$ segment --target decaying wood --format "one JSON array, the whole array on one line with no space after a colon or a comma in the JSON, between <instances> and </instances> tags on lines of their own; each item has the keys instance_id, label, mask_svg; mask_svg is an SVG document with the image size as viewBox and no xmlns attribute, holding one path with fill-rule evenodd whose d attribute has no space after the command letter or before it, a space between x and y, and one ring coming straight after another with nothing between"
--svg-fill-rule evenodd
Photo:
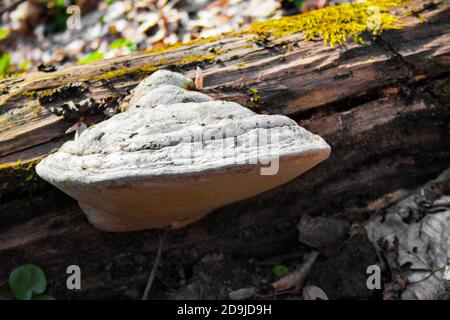
<instances>
[{"instance_id":1,"label":"decaying wood","mask_svg":"<svg viewBox=\"0 0 450 320\"><path fill-rule=\"evenodd\" d=\"M72 137L64 133L82 117L87 125L103 120L105 113L117 111L118 102L145 76L157 68L171 68L194 77L197 65L203 70L203 91L218 99L232 100L253 108L259 113L279 113L289 115L309 130L322 136L333 147L331 158L303 176L286 185L251 199L220 209L194 225L168 233L162 260L166 265L160 272L170 272L170 266L179 263L187 266L206 253L220 251L242 256L265 256L294 247L298 244L296 226L301 215L332 215L355 221L365 221L371 213L404 197L420 184L432 178L447 167L450 160L450 118L449 103L442 94L450 79L450 9L441 1L416 1L412 4L425 21L411 14L402 30L388 31L375 41L367 37L367 45L350 44L346 47L330 48L319 42L304 42L300 34L277 39L265 46L256 45L251 34L194 45L160 53L141 53L82 66L68 67L53 73L34 73L24 77L1 80L0 89L0 163L34 159L49 152ZM111 234L98 231L88 223L75 202L67 199L59 201L57 206L46 205L47 194L57 192L46 184L23 193L20 188L2 181L0 185L0 279L0 297L9 297L6 278L13 267L26 262L38 264L46 271L52 294L59 298L76 298L123 297L125 291L131 288L143 291L158 245L158 232L154 230L120 234ZM83 273L82 291L70 291L65 288L66 268L73 263L79 265ZM12 203L25 201L26 196L41 200L39 205L33 203L26 207L30 211L18 216L1 216ZM71 101L76 106L75 111L63 106Z\"/></svg>"}]
</instances>

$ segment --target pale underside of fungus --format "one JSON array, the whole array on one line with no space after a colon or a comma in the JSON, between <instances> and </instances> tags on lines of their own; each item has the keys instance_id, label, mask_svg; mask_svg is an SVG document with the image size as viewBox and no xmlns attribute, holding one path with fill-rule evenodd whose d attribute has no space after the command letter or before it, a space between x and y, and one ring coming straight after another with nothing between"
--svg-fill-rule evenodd
<instances>
[{"instance_id":1,"label":"pale underside of fungus","mask_svg":"<svg viewBox=\"0 0 450 320\"><path fill-rule=\"evenodd\" d=\"M328 157L330 153L330 147L322 138L309 132L287 117L278 115L259 115L235 102L215 101L203 93L186 90L192 86L192 81L180 74L167 71L157 71L138 85L133 91L128 110L85 130L76 140L65 143L57 152L50 155L40 162L36 169L40 176L77 200L90 221L99 228L106 231L125 231L166 227L179 228L191 223L222 206L251 197L285 183L303 173Z\"/></svg>"}]
</instances>

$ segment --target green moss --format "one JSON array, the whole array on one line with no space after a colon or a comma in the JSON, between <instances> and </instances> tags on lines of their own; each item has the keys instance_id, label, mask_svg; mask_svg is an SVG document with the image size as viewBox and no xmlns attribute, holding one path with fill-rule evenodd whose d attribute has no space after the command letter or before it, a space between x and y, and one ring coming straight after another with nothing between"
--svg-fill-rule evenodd
<instances>
[{"instance_id":1,"label":"green moss","mask_svg":"<svg viewBox=\"0 0 450 320\"><path fill-rule=\"evenodd\" d=\"M221 39L223 37L219 36L211 36L213 37L208 37L196 39L186 42L178 42L174 44L165 46L166 47L155 49L148 50L145 52L150 53L162 53L168 51L174 50L180 48L191 46L198 44L209 43L217 41Z\"/></svg>"},{"instance_id":2,"label":"green moss","mask_svg":"<svg viewBox=\"0 0 450 320\"><path fill-rule=\"evenodd\" d=\"M444 85L444 86L441 93L441 99L445 102L450 102L450 81Z\"/></svg>"},{"instance_id":3,"label":"green moss","mask_svg":"<svg viewBox=\"0 0 450 320\"><path fill-rule=\"evenodd\" d=\"M65 205L71 201L71 199L63 193L57 189L46 184L47 189L37 192L16 197L8 202L0 203L0 225L4 226L12 225L17 221L23 221L42 214L61 207Z\"/></svg>"},{"instance_id":4,"label":"green moss","mask_svg":"<svg viewBox=\"0 0 450 320\"><path fill-rule=\"evenodd\" d=\"M140 74L149 75L147 74L152 73L157 70L158 70L158 68L154 66L141 66L137 67L127 68L122 69L114 70L107 72L106 73L94 76L94 79L99 80L104 80L131 75L136 74Z\"/></svg>"},{"instance_id":5,"label":"green moss","mask_svg":"<svg viewBox=\"0 0 450 320\"><path fill-rule=\"evenodd\" d=\"M19 160L15 163L0 164L0 181L2 181L2 188L9 189L16 189L21 191L34 189L37 187L36 184L38 177L35 171L35 167L39 162L43 158L39 158L39 159L23 162Z\"/></svg>"},{"instance_id":6,"label":"green moss","mask_svg":"<svg viewBox=\"0 0 450 320\"><path fill-rule=\"evenodd\" d=\"M51 100L51 97L56 97L66 90L70 90L71 89L76 88L76 90L83 90L83 84L80 82L71 82L60 85L60 86L53 89L44 90L38 91L27 91L23 92L23 95L29 97L33 99L42 99ZM33 111L37 112L40 111L41 105L39 104L34 107Z\"/></svg>"},{"instance_id":7,"label":"green moss","mask_svg":"<svg viewBox=\"0 0 450 320\"><path fill-rule=\"evenodd\" d=\"M25 161L18 160L14 163L10 163L0 164L0 175L2 199L0 203L0 224L4 226L17 219L38 215L46 210L57 207L69 198L61 192L43 180L36 174L35 167L45 156L36 159ZM56 148L47 154L50 154L57 151Z\"/></svg>"},{"instance_id":8,"label":"green moss","mask_svg":"<svg viewBox=\"0 0 450 320\"><path fill-rule=\"evenodd\" d=\"M23 92L23 95L27 97L29 97L33 99L36 99L37 97L37 92L35 91L27 91Z\"/></svg>"},{"instance_id":9,"label":"green moss","mask_svg":"<svg viewBox=\"0 0 450 320\"><path fill-rule=\"evenodd\" d=\"M147 76L157 70L159 67L151 65L152 66L142 66L112 70L103 74L93 76L94 80L106 80L121 77L137 74L140 74L144 76ZM194 62L203 61L208 61L212 62L216 56L213 54L206 54L208 55L196 56L189 56L180 60L176 61L170 61L167 59L162 59L158 62L162 65L169 64L186 64Z\"/></svg>"},{"instance_id":10,"label":"green moss","mask_svg":"<svg viewBox=\"0 0 450 320\"><path fill-rule=\"evenodd\" d=\"M249 98L250 96L249 102L244 106L250 109L254 109L254 108L258 107L259 104L261 100L261 97L256 87L247 87Z\"/></svg>"},{"instance_id":11,"label":"green moss","mask_svg":"<svg viewBox=\"0 0 450 320\"><path fill-rule=\"evenodd\" d=\"M391 13L391 8L402 4L408 1L403 0L384 0L372 1L358 2L325 7L321 9L308 12L299 15L286 17L279 19L252 23L247 32L277 38L287 35L303 32L307 41L319 37L323 38L324 43L332 47L336 44L342 45L350 39L356 42L362 43L361 33L369 31L375 36L381 34L384 30L393 29L398 29L401 22L395 15ZM380 12L379 18L379 28L375 28L371 29L368 22L374 21L374 8L379 8Z\"/></svg>"},{"instance_id":12,"label":"green moss","mask_svg":"<svg viewBox=\"0 0 450 320\"><path fill-rule=\"evenodd\" d=\"M36 92L36 96L40 99L47 97L53 96L56 92L57 94L57 89L51 89L47 90Z\"/></svg>"},{"instance_id":13,"label":"green moss","mask_svg":"<svg viewBox=\"0 0 450 320\"><path fill-rule=\"evenodd\" d=\"M0 75L0 79L7 79L18 78L22 78L28 73L24 72L20 72L22 73L16 73Z\"/></svg>"},{"instance_id":14,"label":"green moss","mask_svg":"<svg viewBox=\"0 0 450 320\"><path fill-rule=\"evenodd\" d=\"M96 51L89 54L83 58L79 60L78 61L77 63L81 65L81 64L85 64L93 62L100 60L104 58L104 53L102 52Z\"/></svg>"},{"instance_id":15,"label":"green moss","mask_svg":"<svg viewBox=\"0 0 450 320\"><path fill-rule=\"evenodd\" d=\"M419 13L418 17L421 23L425 23L427 21L425 16L424 16L420 14Z\"/></svg>"},{"instance_id":16,"label":"green moss","mask_svg":"<svg viewBox=\"0 0 450 320\"><path fill-rule=\"evenodd\" d=\"M220 46L216 46L218 47L211 48L209 51L214 54L218 55L222 55L224 52L223 53L223 48Z\"/></svg>"},{"instance_id":17,"label":"green moss","mask_svg":"<svg viewBox=\"0 0 450 320\"><path fill-rule=\"evenodd\" d=\"M160 65L164 65L169 64L169 59L165 58L161 58L163 59L160 59L159 63Z\"/></svg>"},{"instance_id":18,"label":"green moss","mask_svg":"<svg viewBox=\"0 0 450 320\"><path fill-rule=\"evenodd\" d=\"M41 99L47 97L53 96L54 94L58 92L58 89L47 89L49 90L35 91L27 91L23 92L23 95L29 97L33 99L37 99L37 98Z\"/></svg>"},{"instance_id":19,"label":"green moss","mask_svg":"<svg viewBox=\"0 0 450 320\"><path fill-rule=\"evenodd\" d=\"M42 106L39 102L38 100L37 102L33 108L32 111L37 114L39 114L40 110L41 112Z\"/></svg>"},{"instance_id":20,"label":"green moss","mask_svg":"<svg viewBox=\"0 0 450 320\"><path fill-rule=\"evenodd\" d=\"M216 56L215 54L207 54L209 55L195 56L189 56L185 58L184 58L178 62L175 63L177 63L186 64L194 62L206 61L213 62Z\"/></svg>"},{"instance_id":21,"label":"green moss","mask_svg":"<svg viewBox=\"0 0 450 320\"><path fill-rule=\"evenodd\" d=\"M258 92L257 88L253 87L250 87L249 89L251 96L252 103L253 102L259 102L261 99L261 97Z\"/></svg>"}]
</instances>

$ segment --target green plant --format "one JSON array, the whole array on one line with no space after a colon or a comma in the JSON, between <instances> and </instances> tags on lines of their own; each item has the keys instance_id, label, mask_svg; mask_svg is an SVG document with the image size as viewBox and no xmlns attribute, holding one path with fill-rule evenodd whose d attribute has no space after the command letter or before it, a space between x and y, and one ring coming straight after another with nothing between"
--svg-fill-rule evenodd
<instances>
[{"instance_id":1,"label":"green plant","mask_svg":"<svg viewBox=\"0 0 450 320\"><path fill-rule=\"evenodd\" d=\"M8 30L4 28L0 28L0 40L2 40L8 37L9 33L9 31Z\"/></svg>"},{"instance_id":2,"label":"green plant","mask_svg":"<svg viewBox=\"0 0 450 320\"><path fill-rule=\"evenodd\" d=\"M99 60L103 59L104 55L104 52L94 51L83 58L79 60L78 59L78 64L85 64Z\"/></svg>"},{"instance_id":3,"label":"green plant","mask_svg":"<svg viewBox=\"0 0 450 320\"><path fill-rule=\"evenodd\" d=\"M304 4L304 0L288 0L293 3L296 9L300 10L303 9Z\"/></svg>"},{"instance_id":4,"label":"green plant","mask_svg":"<svg viewBox=\"0 0 450 320\"><path fill-rule=\"evenodd\" d=\"M8 74L10 63L11 56L9 52L7 52L0 56L0 77L6 77Z\"/></svg>"},{"instance_id":5,"label":"green plant","mask_svg":"<svg viewBox=\"0 0 450 320\"><path fill-rule=\"evenodd\" d=\"M131 41L126 39L117 39L109 45L109 48L112 49L119 49L124 47L129 51L136 51L137 49L136 45Z\"/></svg>"},{"instance_id":6,"label":"green plant","mask_svg":"<svg viewBox=\"0 0 450 320\"><path fill-rule=\"evenodd\" d=\"M441 95L440 95L442 100L445 102L450 101L450 82L449 82L445 84L442 90Z\"/></svg>"},{"instance_id":7,"label":"green plant","mask_svg":"<svg viewBox=\"0 0 450 320\"><path fill-rule=\"evenodd\" d=\"M275 265L272 270L273 274L277 277L280 278L288 274L289 270L288 269L285 265Z\"/></svg>"},{"instance_id":8,"label":"green plant","mask_svg":"<svg viewBox=\"0 0 450 320\"><path fill-rule=\"evenodd\" d=\"M25 60L20 64L19 69L22 71L24 71L30 68L30 61L26 60Z\"/></svg>"},{"instance_id":9,"label":"green plant","mask_svg":"<svg viewBox=\"0 0 450 320\"><path fill-rule=\"evenodd\" d=\"M9 284L10 288L16 299L23 300L54 300L54 298L48 295L44 294L47 288L47 281L44 273L41 268L35 265L31 264L26 264L15 268L12 271L9 278Z\"/></svg>"}]
</instances>

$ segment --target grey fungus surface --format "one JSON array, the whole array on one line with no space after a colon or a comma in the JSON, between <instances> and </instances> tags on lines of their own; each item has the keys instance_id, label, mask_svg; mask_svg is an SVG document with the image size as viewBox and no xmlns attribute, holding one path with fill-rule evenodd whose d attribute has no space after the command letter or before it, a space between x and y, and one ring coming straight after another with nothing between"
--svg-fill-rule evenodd
<instances>
[{"instance_id":1,"label":"grey fungus surface","mask_svg":"<svg viewBox=\"0 0 450 320\"><path fill-rule=\"evenodd\" d=\"M199 92L191 91L186 90L177 86L171 85L162 85L155 88L150 89L147 94L142 96L141 98L137 99L130 104L129 108L150 108L155 107L159 105L169 105L177 103L198 102L203 102L212 101L212 98L206 95Z\"/></svg>"},{"instance_id":2,"label":"grey fungus surface","mask_svg":"<svg viewBox=\"0 0 450 320\"><path fill-rule=\"evenodd\" d=\"M329 156L330 148L322 138L309 132L287 117L279 115L260 115L235 103L226 101L214 101L203 93L185 90L192 85L192 81L180 74L167 71L157 71L138 85L133 92L129 109L87 129L76 140L65 143L58 151L41 161L36 169L40 176L76 199L92 223L105 231L126 231L170 226L176 228L192 223L219 207L248 198L280 185L298 176ZM275 175L263 175L260 170L273 162L278 166Z\"/></svg>"},{"instance_id":3,"label":"grey fungus surface","mask_svg":"<svg viewBox=\"0 0 450 320\"><path fill-rule=\"evenodd\" d=\"M142 81L140 83L133 91L132 97L130 101L130 105L135 105L141 98L145 96L149 96L148 92L156 88L163 86L174 86L179 88L184 89L192 88L194 85L193 81L181 74L172 72L165 70L159 70L154 73Z\"/></svg>"}]
</instances>

